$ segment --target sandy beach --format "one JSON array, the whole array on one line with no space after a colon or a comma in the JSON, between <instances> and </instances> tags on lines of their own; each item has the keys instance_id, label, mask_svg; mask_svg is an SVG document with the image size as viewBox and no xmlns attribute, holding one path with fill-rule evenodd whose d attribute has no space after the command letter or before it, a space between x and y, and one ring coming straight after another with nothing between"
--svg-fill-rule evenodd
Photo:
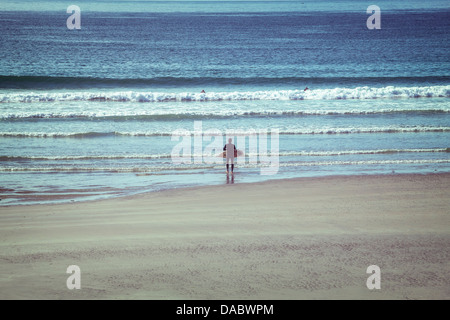
<instances>
[{"instance_id":1,"label":"sandy beach","mask_svg":"<svg viewBox=\"0 0 450 320\"><path fill-rule=\"evenodd\" d=\"M68 204L0 207L0 299L332 299L450 299L450 174L422 175L344 176L269 181L255 184L234 184L156 192L127 198ZM66 285L68 265L78 265L81 271L81 290L69 290ZM366 268L375 264L381 269L381 289L368 290Z\"/></svg>"}]
</instances>

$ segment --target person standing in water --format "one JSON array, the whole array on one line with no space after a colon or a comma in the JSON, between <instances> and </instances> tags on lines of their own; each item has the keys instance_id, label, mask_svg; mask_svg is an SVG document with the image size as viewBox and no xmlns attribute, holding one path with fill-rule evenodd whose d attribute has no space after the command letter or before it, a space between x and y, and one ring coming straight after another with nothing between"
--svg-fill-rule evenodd
<instances>
[{"instance_id":1,"label":"person standing in water","mask_svg":"<svg viewBox=\"0 0 450 320\"><path fill-rule=\"evenodd\" d=\"M232 139L230 138L229 137L228 141L227 145L226 143L223 149L226 153L225 155L226 157L226 162L227 176L229 173L229 166L231 162L231 174L233 174L234 168L234 162L235 152L237 152L236 146L232 143Z\"/></svg>"}]
</instances>

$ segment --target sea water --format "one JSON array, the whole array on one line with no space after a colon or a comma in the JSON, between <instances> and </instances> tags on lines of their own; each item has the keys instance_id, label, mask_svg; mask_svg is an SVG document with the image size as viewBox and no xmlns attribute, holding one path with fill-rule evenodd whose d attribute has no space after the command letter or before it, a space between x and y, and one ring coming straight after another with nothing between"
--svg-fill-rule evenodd
<instances>
[{"instance_id":1,"label":"sea water","mask_svg":"<svg viewBox=\"0 0 450 320\"><path fill-rule=\"evenodd\" d=\"M0 13L0 205L89 200L191 186L254 182L285 178L348 175L450 172L450 9L447 1L382 1L369 4L364 1L109 1L96 2L74 1L81 9L81 29L68 30L67 3L62 1L1 1ZM219 156L229 136L246 155L237 158L234 179L226 178L224 160ZM381 10L381 29L367 29L367 8L370 4L377 4ZM277 169L263 175L264 159Z\"/></svg>"}]
</instances>

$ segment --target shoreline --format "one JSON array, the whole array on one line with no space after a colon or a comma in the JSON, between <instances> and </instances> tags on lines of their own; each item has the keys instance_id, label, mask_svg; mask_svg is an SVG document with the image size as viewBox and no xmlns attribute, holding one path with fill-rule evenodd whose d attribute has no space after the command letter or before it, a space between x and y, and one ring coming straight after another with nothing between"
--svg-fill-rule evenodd
<instances>
[{"instance_id":1,"label":"shoreline","mask_svg":"<svg viewBox=\"0 0 450 320\"><path fill-rule=\"evenodd\" d=\"M446 175L450 176L450 172L425 172L423 173L410 173L360 174L346 175L348 174L338 175L308 176L304 177L298 177L275 179L270 179L262 181L252 182L223 183L221 184L202 185L175 187L171 187L166 189L161 189L150 191L145 191L132 194L123 194L109 195L105 198L89 199L70 199L70 194L57 195L52 198L51 192L45 192L49 194L39 195L39 196L44 198L46 202L42 203L23 203L7 204L3 205L0 201L0 208L24 207L43 206L60 206L77 204L101 202L106 201L124 200L150 196L153 194L157 194L175 191L187 191L201 189L228 187L243 185L260 185L286 181L297 181L299 182L313 180L330 179L366 177L377 178L383 177L406 176L414 176L423 177L425 176ZM90 196L95 198L95 195ZM74 194L78 196L80 194Z\"/></svg>"},{"instance_id":2,"label":"shoreline","mask_svg":"<svg viewBox=\"0 0 450 320\"><path fill-rule=\"evenodd\" d=\"M450 202L450 173L432 174L404 174L300 178L228 185L194 187L141 194L121 198L62 204L18 205L1 208L0 221L1 252L0 257L0 299L213 299L450 299ZM369 290L366 286L366 267L377 264L381 270L381 290ZM68 265L78 265L81 270L81 290L69 290L66 286Z\"/></svg>"}]
</instances>

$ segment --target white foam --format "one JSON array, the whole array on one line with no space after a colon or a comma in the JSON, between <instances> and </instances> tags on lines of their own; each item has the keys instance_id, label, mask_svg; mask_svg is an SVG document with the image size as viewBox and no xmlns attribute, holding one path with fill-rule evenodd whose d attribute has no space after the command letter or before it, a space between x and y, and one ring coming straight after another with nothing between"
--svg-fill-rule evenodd
<instances>
[{"instance_id":1,"label":"white foam","mask_svg":"<svg viewBox=\"0 0 450 320\"><path fill-rule=\"evenodd\" d=\"M346 150L324 151L292 151L276 153L247 153L244 155L249 157L262 156L268 156L266 155L283 157L296 156L302 156L307 157L352 155L377 154L413 153L441 153L450 152L450 148L435 148L433 149L389 149L367 150ZM20 161L24 160L43 161L69 161L100 160L115 160L138 159L143 160L164 159L168 159L173 156L170 154L132 154L128 155L88 155L76 156L72 155L56 156L0 156L0 160L5 161ZM191 157L201 157L210 156L209 154L192 154Z\"/></svg>"},{"instance_id":2,"label":"white foam","mask_svg":"<svg viewBox=\"0 0 450 320\"><path fill-rule=\"evenodd\" d=\"M450 97L450 86L399 87L390 86L378 88L363 86L365 87L349 88L315 89L305 91L301 90L283 90L218 92L199 93L191 92L165 92L107 91L103 92L81 91L57 92L9 92L0 94L0 102L6 103L13 102L29 102L76 101L107 101L130 102L163 102L172 101L176 102L195 101L232 101L255 100L328 100L351 99L373 99L396 98L444 97Z\"/></svg>"},{"instance_id":3,"label":"white foam","mask_svg":"<svg viewBox=\"0 0 450 320\"><path fill-rule=\"evenodd\" d=\"M283 156L332 156L351 155L355 155L368 154L366 155L375 154L384 154L407 153L431 153L450 152L450 148L437 148L431 149L389 149L367 150L347 150L325 151L297 151L283 152L278 155Z\"/></svg>"},{"instance_id":4,"label":"white foam","mask_svg":"<svg viewBox=\"0 0 450 320\"><path fill-rule=\"evenodd\" d=\"M204 135L205 136L222 135L222 133L211 133L201 132L197 133L188 131L137 131L135 132L0 132L0 137L19 138L91 138L107 136L141 136L145 137L160 136ZM390 126L388 127L366 127L326 128L298 129L297 128L282 130L278 130L278 133L284 135L299 135L303 134L307 135L334 134L350 134L373 133L409 133L432 132L450 132L450 127L444 126L412 126L408 127L396 126ZM237 136L246 136L258 134L258 130L234 130L233 133ZM272 128L272 131L277 128Z\"/></svg>"},{"instance_id":5,"label":"white foam","mask_svg":"<svg viewBox=\"0 0 450 320\"><path fill-rule=\"evenodd\" d=\"M27 167L5 168L0 167L0 172L40 172L44 173L59 172L110 172L133 173L158 173L162 171L168 171L168 174L173 174L173 170L179 171L183 171L199 169L218 169L222 170L224 166L219 166L203 164L198 164L186 165L181 165L138 167L92 167L70 166L65 167L61 166L47 167ZM301 162L279 163L279 167L295 167L330 166L356 166L379 165L384 165L427 164L439 164L450 163L450 160L446 159L430 159L414 160L410 159L408 160L372 160L350 161L315 161ZM260 163L245 163L238 165L243 168L259 168L263 165Z\"/></svg>"}]
</instances>

